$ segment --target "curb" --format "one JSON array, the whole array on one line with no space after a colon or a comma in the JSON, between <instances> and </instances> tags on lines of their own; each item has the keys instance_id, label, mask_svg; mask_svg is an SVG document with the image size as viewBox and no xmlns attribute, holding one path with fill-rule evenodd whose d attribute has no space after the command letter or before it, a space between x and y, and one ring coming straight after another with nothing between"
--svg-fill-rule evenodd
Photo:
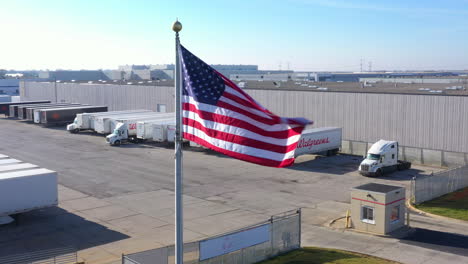
<instances>
[{"instance_id":1,"label":"curb","mask_svg":"<svg viewBox=\"0 0 468 264\"><path fill-rule=\"evenodd\" d=\"M407 199L406 204L407 208L411 209L410 210L415 212L421 215L427 216L432 218L444 220L451 222L468 225L468 221L461 220L448 217L434 214L418 209L415 207L414 207L412 203L410 203L409 199Z\"/></svg>"}]
</instances>

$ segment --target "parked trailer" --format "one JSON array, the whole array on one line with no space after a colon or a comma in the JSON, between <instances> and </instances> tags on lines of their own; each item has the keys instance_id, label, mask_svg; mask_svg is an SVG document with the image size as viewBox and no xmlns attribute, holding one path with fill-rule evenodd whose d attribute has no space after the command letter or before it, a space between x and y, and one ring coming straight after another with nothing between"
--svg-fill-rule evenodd
<instances>
[{"instance_id":1,"label":"parked trailer","mask_svg":"<svg viewBox=\"0 0 468 264\"><path fill-rule=\"evenodd\" d=\"M17 171L1 172L0 175L0 202L0 216L6 216L43 208L54 206L58 205L57 176L57 172L46 169L40 168L39 169L21 170Z\"/></svg>"},{"instance_id":2,"label":"parked trailer","mask_svg":"<svg viewBox=\"0 0 468 264\"><path fill-rule=\"evenodd\" d=\"M108 134L112 133L111 124L112 121L118 118L122 118L120 119L131 117L135 118L138 117L143 117L154 116L162 113L154 112L148 112L146 113L138 113L132 114L116 115L112 116L96 117L94 120L94 128L95 132L102 134Z\"/></svg>"},{"instance_id":3,"label":"parked trailer","mask_svg":"<svg viewBox=\"0 0 468 264\"><path fill-rule=\"evenodd\" d=\"M0 173L10 171L24 170L27 169L38 168L38 166L33 164L27 163L14 163L12 164L8 164L0 165Z\"/></svg>"},{"instance_id":4,"label":"parked trailer","mask_svg":"<svg viewBox=\"0 0 468 264\"><path fill-rule=\"evenodd\" d=\"M130 130L135 130L135 134L136 136L137 121L154 120L159 120L164 118L168 119L172 118L176 118L174 113L156 113L151 115L145 116L137 116L139 115L134 116L130 116L123 118L119 118L111 119L110 123L110 127L111 131L114 131L119 123L126 121L136 121L134 122L133 122L130 128Z\"/></svg>"},{"instance_id":5,"label":"parked trailer","mask_svg":"<svg viewBox=\"0 0 468 264\"><path fill-rule=\"evenodd\" d=\"M40 110L40 123L46 125L56 125L69 123L73 121L77 114L87 112L102 112L108 110L107 106L83 106L81 107L74 107L55 109L48 109Z\"/></svg>"},{"instance_id":6,"label":"parked trailer","mask_svg":"<svg viewBox=\"0 0 468 264\"><path fill-rule=\"evenodd\" d=\"M0 103L0 114L2 114L6 116L9 116L10 114L9 110L11 105L16 105L31 104L35 104L50 103L50 101L44 100L42 101L28 101L16 102L12 102Z\"/></svg>"},{"instance_id":7,"label":"parked trailer","mask_svg":"<svg viewBox=\"0 0 468 264\"><path fill-rule=\"evenodd\" d=\"M25 120L33 122L34 120L34 111L40 109L54 108L53 106L49 107L49 106L45 107L27 107L24 111L26 112L26 116ZM66 107L79 106L90 106L87 104L69 103L65 104L65 103L63 104L57 104L57 106L60 106L55 108L59 108Z\"/></svg>"},{"instance_id":8,"label":"parked trailer","mask_svg":"<svg viewBox=\"0 0 468 264\"><path fill-rule=\"evenodd\" d=\"M28 116L29 117L31 118L29 120L33 121L33 109L42 109L53 108L66 107L75 106L79 106L82 104L64 103L58 103L56 104L48 104L28 105L21 105L17 106L18 108L18 114L17 118L19 119L28 120Z\"/></svg>"},{"instance_id":9,"label":"parked trailer","mask_svg":"<svg viewBox=\"0 0 468 264\"><path fill-rule=\"evenodd\" d=\"M36 104L18 105L11 105L9 108L9 117L12 118L19 118L21 119L22 114L23 116L23 110L20 108L27 107L43 106L48 105L61 105L63 104L49 103L45 103L43 104Z\"/></svg>"},{"instance_id":10,"label":"parked trailer","mask_svg":"<svg viewBox=\"0 0 468 264\"><path fill-rule=\"evenodd\" d=\"M166 124L175 124L175 117L170 117L172 118L165 118L161 120L157 120L153 121L154 120L145 121L141 121L137 122L137 138L144 140L148 140L153 141L154 128L159 125L160 126Z\"/></svg>"},{"instance_id":11,"label":"parked trailer","mask_svg":"<svg viewBox=\"0 0 468 264\"><path fill-rule=\"evenodd\" d=\"M112 133L106 137L106 142L112 145L119 145L124 142L129 141L133 142L134 141L138 142L137 133L137 122L142 121L151 121L166 120L175 119L174 113L161 113L157 116L152 117L132 118L116 120L112 120L115 122L115 128Z\"/></svg>"},{"instance_id":12,"label":"parked trailer","mask_svg":"<svg viewBox=\"0 0 468 264\"><path fill-rule=\"evenodd\" d=\"M176 123L174 119L173 122L169 123L161 124L154 124L152 127L152 140L158 142L174 142L174 137L175 133L171 133L173 127L175 131L175 127Z\"/></svg>"},{"instance_id":13,"label":"parked trailer","mask_svg":"<svg viewBox=\"0 0 468 264\"><path fill-rule=\"evenodd\" d=\"M10 158L3 158L5 159L0 159L0 165L12 164L21 163L21 161L16 159Z\"/></svg>"},{"instance_id":14,"label":"parked trailer","mask_svg":"<svg viewBox=\"0 0 468 264\"><path fill-rule=\"evenodd\" d=\"M296 157L301 155L308 154L321 154L329 156L337 154L341 147L342 139L342 129L337 127L325 127L323 128L319 128L307 129L302 132L300 140L299 139L295 153Z\"/></svg>"},{"instance_id":15,"label":"parked trailer","mask_svg":"<svg viewBox=\"0 0 468 264\"><path fill-rule=\"evenodd\" d=\"M90 130L94 129L94 118L97 117L112 116L126 114L131 114L142 113L153 112L150 110L145 110L141 109L143 110L135 110L117 111L107 112L87 113L77 114L76 118L72 124L67 125L67 130L72 133L77 133L82 130Z\"/></svg>"}]
</instances>

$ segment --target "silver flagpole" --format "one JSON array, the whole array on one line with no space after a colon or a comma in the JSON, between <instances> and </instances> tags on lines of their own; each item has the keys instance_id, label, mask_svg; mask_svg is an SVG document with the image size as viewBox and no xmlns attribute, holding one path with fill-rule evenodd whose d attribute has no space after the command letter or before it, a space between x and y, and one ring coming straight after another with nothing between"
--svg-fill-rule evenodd
<instances>
[{"instance_id":1,"label":"silver flagpole","mask_svg":"<svg viewBox=\"0 0 468 264\"><path fill-rule=\"evenodd\" d=\"M175 82L175 99L176 117L175 150L175 208L176 206L175 216L175 264L183 264L183 203L182 199L183 187L182 183L183 179L182 168L182 161L183 157L182 148L182 140L181 95L181 87L182 77L179 56L179 32L182 28L182 24L178 20L173 24L172 28L176 33L176 49Z\"/></svg>"}]
</instances>

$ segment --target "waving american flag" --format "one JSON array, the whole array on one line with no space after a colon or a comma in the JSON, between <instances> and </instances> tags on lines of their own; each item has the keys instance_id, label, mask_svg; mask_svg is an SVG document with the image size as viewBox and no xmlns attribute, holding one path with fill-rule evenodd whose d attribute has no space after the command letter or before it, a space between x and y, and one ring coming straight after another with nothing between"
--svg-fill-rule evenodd
<instances>
[{"instance_id":1,"label":"waving american flag","mask_svg":"<svg viewBox=\"0 0 468 264\"><path fill-rule=\"evenodd\" d=\"M312 122L303 118L285 118L277 116L264 108L234 83L180 45L179 52L183 80L182 95L183 137L191 141L229 156L242 160L262 165L276 167L285 167L294 163L294 153L303 128Z\"/></svg>"}]
</instances>

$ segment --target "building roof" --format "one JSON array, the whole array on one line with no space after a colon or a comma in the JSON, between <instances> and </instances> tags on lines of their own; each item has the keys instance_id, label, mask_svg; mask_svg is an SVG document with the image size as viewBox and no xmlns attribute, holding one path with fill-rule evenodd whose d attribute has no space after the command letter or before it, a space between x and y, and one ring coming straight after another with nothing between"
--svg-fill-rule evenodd
<instances>
[{"instance_id":1,"label":"building roof","mask_svg":"<svg viewBox=\"0 0 468 264\"><path fill-rule=\"evenodd\" d=\"M404 94L450 96L468 96L468 83L436 83L428 84L406 83L373 83L366 86L362 83L356 82L325 82L303 81L268 81L234 81L242 88L248 90L268 90L291 91L329 92L367 93L392 94ZM175 81L168 79L162 80L134 80L130 81L114 80L88 81L62 81L59 83L103 84L149 86L173 86ZM453 87L461 88L458 90Z\"/></svg>"},{"instance_id":2,"label":"building roof","mask_svg":"<svg viewBox=\"0 0 468 264\"><path fill-rule=\"evenodd\" d=\"M352 188L355 189L374 192L383 193L388 193L402 188L404 187L388 185L384 184L372 183L368 183L363 185L362 185Z\"/></svg>"}]
</instances>

